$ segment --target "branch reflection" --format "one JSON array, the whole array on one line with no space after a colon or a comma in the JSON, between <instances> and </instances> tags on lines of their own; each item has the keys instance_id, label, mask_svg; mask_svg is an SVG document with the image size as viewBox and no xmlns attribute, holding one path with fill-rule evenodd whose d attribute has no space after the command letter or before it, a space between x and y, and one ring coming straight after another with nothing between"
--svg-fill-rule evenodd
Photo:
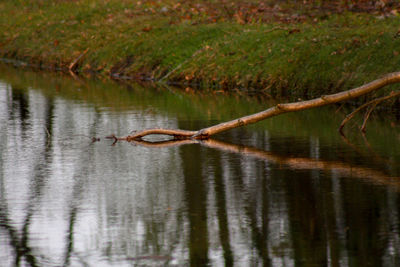
<instances>
[{"instance_id":1,"label":"branch reflection","mask_svg":"<svg viewBox=\"0 0 400 267\"><path fill-rule=\"evenodd\" d=\"M350 177L365 179L373 183L395 186L400 188L400 181L398 181L399 177L395 177L370 168L362 167L339 161L331 161L311 158L284 156L254 147L234 144L214 139L209 139L205 140L173 140L153 142L141 140L142 141L133 141L134 144L146 147L163 148L168 147L179 146L189 144L199 144L203 146L227 152L240 154L246 156L250 156L261 160L265 160L277 164L284 165L295 170L319 170L336 172L339 175Z\"/></svg>"}]
</instances>

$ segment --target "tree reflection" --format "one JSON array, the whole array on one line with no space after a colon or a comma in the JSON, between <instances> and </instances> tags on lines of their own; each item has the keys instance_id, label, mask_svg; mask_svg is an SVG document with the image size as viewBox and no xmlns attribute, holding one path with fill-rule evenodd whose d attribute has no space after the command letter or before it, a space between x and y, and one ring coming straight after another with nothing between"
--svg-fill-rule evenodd
<instances>
[{"instance_id":1,"label":"tree reflection","mask_svg":"<svg viewBox=\"0 0 400 267\"><path fill-rule=\"evenodd\" d=\"M16 228L12 226L13 224L8 217L8 211L6 207L6 203L3 203L0 209L0 227L6 230L10 239L9 245L14 249L15 256L15 260L14 262L15 266L21 266L21 262L24 258L28 264L33 267L40 266L32 252L32 248L28 245L28 230L32 213L28 213L23 226L23 231L21 237L19 232Z\"/></svg>"},{"instance_id":2,"label":"tree reflection","mask_svg":"<svg viewBox=\"0 0 400 267\"><path fill-rule=\"evenodd\" d=\"M221 161L219 154L216 158L214 168L215 182L215 186L217 211L217 215L219 231L219 237L220 241L223 251L223 255L225 263L225 266L233 266L233 258L231 246L230 241L231 243L229 232L229 223L227 211L226 200L226 190L225 185L223 179L223 170L222 168L223 164Z\"/></svg>"},{"instance_id":3,"label":"tree reflection","mask_svg":"<svg viewBox=\"0 0 400 267\"><path fill-rule=\"evenodd\" d=\"M209 262L208 255L208 239L207 216L207 207L206 194L207 190L203 173L203 168L202 166L206 159L202 153L199 153L195 146L182 146L181 151L182 165L184 178L188 217L188 219L190 226L188 243L190 262L191 266L207 266Z\"/></svg>"},{"instance_id":4,"label":"tree reflection","mask_svg":"<svg viewBox=\"0 0 400 267\"><path fill-rule=\"evenodd\" d=\"M252 181L258 189L252 193L243 194L247 187L243 179L246 175L242 170L241 158L236 158L230 161L230 167L232 171L230 182L234 183L238 195L242 195L244 211L249 221L249 227L255 248L264 265L270 266L268 228L269 217L268 181L269 177L292 177L296 179L285 179L285 188L289 219L290 235L293 247L293 256L296 264L327 265L340 266L344 259L373 257L367 253L363 255L363 251L375 251L377 242L382 244L377 247L383 248L387 246L388 240L384 238L376 241L367 237L377 237L376 233L362 231L367 227L371 229L378 229L382 222L373 223L382 217L379 213L370 213L370 217L360 214L354 217L354 212L362 214L363 210L357 209L361 196L353 196L349 199L343 198L335 184L337 178L327 179L321 172L329 171L333 174L360 179L377 184L383 184L398 188L400 184L397 179L382 172L341 162L327 161L319 159L278 155L255 147L237 145L211 139L197 142L206 147L261 159L256 168L259 172L255 177L262 177ZM201 216L205 221L205 214L204 191L206 179L201 175L204 171L201 166L205 161L203 153L208 161L212 159L214 168L213 176L215 184L217 216L220 239L225 265L232 265L234 256L231 247L231 241L229 235L229 222L225 185L222 179L224 172L222 166L221 153L215 152L206 153L201 149L197 151L193 145L181 146L182 156L185 160L183 164L201 163L194 166L185 166L193 172L185 172L185 177L191 177L184 180L191 186L186 186L189 210L197 211L197 217L192 217L190 221L196 225L191 231L191 240L197 240L198 247L190 249L197 251L203 243L203 257L195 253L191 254L192 264L204 257L207 246L206 241L198 242L197 238L205 236L206 226L196 224ZM380 209L377 205L384 192L378 192L374 186L375 193L371 196L364 194L365 190L358 190L363 196L370 199L365 207L369 212L373 206ZM289 166L287 170L273 168L268 172L267 162ZM165 146L189 144L194 142L167 141ZM374 264L378 264L384 256L382 250L380 254L374 253ZM342 182L341 187L348 188L353 185L360 184L351 182L345 187ZM258 193L263 199L254 202L254 198ZM359 218L359 222L353 223L349 218ZM137 142L142 145L153 146L149 143ZM162 147L164 143L158 142L156 147ZM344 253L343 246L347 247L348 253ZM364 264L372 261L368 260L359 263ZM354 207L348 204L348 200L353 203ZM355 238L351 232L358 233ZM372 223L365 224L365 219ZM193 205L202 203L201 207ZM369 243L372 247L364 247ZM358 240L356 245L353 240ZM261 209L261 213L256 212ZM344 215L348 213L350 217ZM377 196L375 200L373 195Z\"/></svg>"},{"instance_id":5,"label":"tree reflection","mask_svg":"<svg viewBox=\"0 0 400 267\"><path fill-rule=\"evenodd\" d=\"M16 116L20 123L23 132L26 132L28 124L30 112L29 114L29 102L26 93L22 90L18 88L12 88L11 92L12 96L12 107L9 109L10 113L10 118Z\"/></svg>"},{"instance_id":6,"label":"tree reflection","mask_svg":"<svg viewBox=\"0 0 400 267\"><path fill-rule=\"evenodd\" d=\"M41 151L38 153L42 157L38 157L33 168L31 180L32 185L28 197L28 204L26 208L26 213L21 232L17 230L9 216L8 205L7 200L3 197L7 194L3 191L4 185L2 185L0 213L0 227L4 228L7 232L11 241L9 246L13 247L15 254L15 266L23 266L25 262L33 267L40 265L30 244L30 227L33 214L42 194L43 188L46 182L44 169L46 165L51 162L51 155L50 153L52 146L51 134L47 134ZM29 112L29 102L26 96L17 90L14 90L13 99L13 103L18 102L12 109L18 108L19 112L13 111L14 115L19 117L15 120L20 123L22 132L20 137L28 136L30 135L26 126ZM53 103L52 99L46 100L45 125L51 128L53 117Z\"/></svg>"}]
</instances>

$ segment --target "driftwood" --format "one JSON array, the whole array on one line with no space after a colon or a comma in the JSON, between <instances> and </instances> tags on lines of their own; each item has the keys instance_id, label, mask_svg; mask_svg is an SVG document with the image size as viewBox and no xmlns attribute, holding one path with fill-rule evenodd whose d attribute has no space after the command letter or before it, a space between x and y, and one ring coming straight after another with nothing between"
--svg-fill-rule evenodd
<instances>
[{"instance_id":1,"label":"driftwood","mask_svg":"<svg viewBox=\"0 0 400 267\"><path fill-rule=\"evenodd\" d=\"M156 128L139 131L124 137L117 137L113 135L106 138L113 139L115 143L120 140L131 141L140 141L144 137L150 135L165 135L173 137L174 140L186 140L184 139L201 140L208 139L210 136L235 128L255 123L262 120L285 113L299 111L323 106L353 99L377 90L387 85L398 83L400 82L400 72L394 72L386 75L369 83L353 89L341 92L335 94L325 95L318 98L304 101L290 103L278 104L266 110L250 115L226 122L221 123L213 126L196 131L192 131L176 129L170 129ZM376 99L365 104L366 106L371 105L375 105L387 99L397 96L400 93L392 93L392 94L383 98Z\"/></svg>"}]
</instances>

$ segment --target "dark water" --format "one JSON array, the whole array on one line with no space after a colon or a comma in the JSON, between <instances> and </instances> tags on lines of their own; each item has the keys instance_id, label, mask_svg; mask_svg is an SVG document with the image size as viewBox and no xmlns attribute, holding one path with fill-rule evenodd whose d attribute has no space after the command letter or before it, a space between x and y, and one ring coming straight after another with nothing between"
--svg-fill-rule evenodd
<instances>
[{"instance_id":1,"label":"dark water","mask_svg":"<svg viewBox=\"0 0 400 267\"><path fill-rule=\"evenodd\" d=\"M56 75L15 70L0 66L0 266L233 266L399 266L400 262L400 130L399 122L390 116L372 118L367 127L367 135L363 137L354 124L348 126L348 139L343 139L336 130L345 112L333 107L285 115L241 129L233 130L208 142L157 148L140 146L121 142L114 145L103 137L110 134L125 135L133 130L155 127L196 129L264 109L271 104L263 100L186 92L168 88L154 88L64 77ZM99 137L102 141L93 143L90 137Z\"/></svg>"}]
</instances>

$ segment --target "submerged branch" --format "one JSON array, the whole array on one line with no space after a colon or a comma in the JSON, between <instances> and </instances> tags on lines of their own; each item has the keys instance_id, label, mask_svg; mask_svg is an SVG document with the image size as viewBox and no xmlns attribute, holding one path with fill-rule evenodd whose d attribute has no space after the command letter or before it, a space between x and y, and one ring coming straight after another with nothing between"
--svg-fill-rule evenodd
<instances>
[{"instance_id":1,"label":"submerged branch","mask_svg":"<svg viewBox=\"0 0 400 267\"><path fill-rule=\"evenodd\" d=\"M363 132L367 131L365 129L367 120L368 120L371 113L377 105L386 100L400 95L400 91L396 92L394 92L392 91L390 95L376 99L375 103L370 107L366 114L364 118L364 121L361 127L361 131Z\"/></svg>"},{"instance_id":2,"label":"submerged branch","mask_svg":"<svg viewBox=\"0 0 400 267\"><path fill-rule=\"evenodd\" d=\"M369 106L370 106L365 116L363 124L361 128L362 131L365 132L366 123L370 115L370 114L377 105L382 102L386 100L397 96L400 95L400 92L390 92L392 93L386 96L374 99L360 106L352 112L346 116L346 117L342 122L339 128L340 133L343 135L343 129L344 127L355 115L357 113L361 110Z\"/></svg>"},{"instance_id":3,"label":"submerged branch","mask_svg":"<svg viewBox=\"0 0 400 267\"><path fill-rule=\"evenodd\" d=\"M146 147L157 148L163 148L174 147L187 144L196 144L200 142L198 140L190 139L185 139L183 140L170 140L153 142L149 141L141 140L134 140L131 142L135 145L138 145Z\"/></svg>"},{"instance_id":4,"label":"submerged branch","mask_svg":"<svg viewBox=\"0 0 400 267\"><path fill-rule=\"evenodd\" d=\"M143 137L149 135L155 135L153 134L160 135L166 135L173 136L175 140L176 139L188 139L197 133L196 131L192 131L176 129L170 129L155 128L151 129L148 129L135 133L132 135L126 136L126 141L140 140Z\"/></svg>"},{"instance_id":5,"label":"submerged branch","mask_svg":"<svg viewBox=\"0 0 400 267\"><path fill-rule=\"evenodd\" d=\"M124 137L113 137L115 142L119 140L132 141L142 140L143 137L149 135L165 135L172 136L174 140L187 139L197 139L202 140L207 139L211 136L231 129L255 123L262 120L285 113L304 110L336 103L356 98L381 88L387 85L400 82L400 72L394 72L396 73L391 73L369 83L353 89L329 95L322 96L311 100L282 104L278 104L266 110L250 115L246 116L196 131L192 131L176 129L165 129L157 128L140 131ZM375 99L375 101L384 101L381 99ZM394 97L396 95L390 95L390 97Z\"/></svg>"}]
</instances>

